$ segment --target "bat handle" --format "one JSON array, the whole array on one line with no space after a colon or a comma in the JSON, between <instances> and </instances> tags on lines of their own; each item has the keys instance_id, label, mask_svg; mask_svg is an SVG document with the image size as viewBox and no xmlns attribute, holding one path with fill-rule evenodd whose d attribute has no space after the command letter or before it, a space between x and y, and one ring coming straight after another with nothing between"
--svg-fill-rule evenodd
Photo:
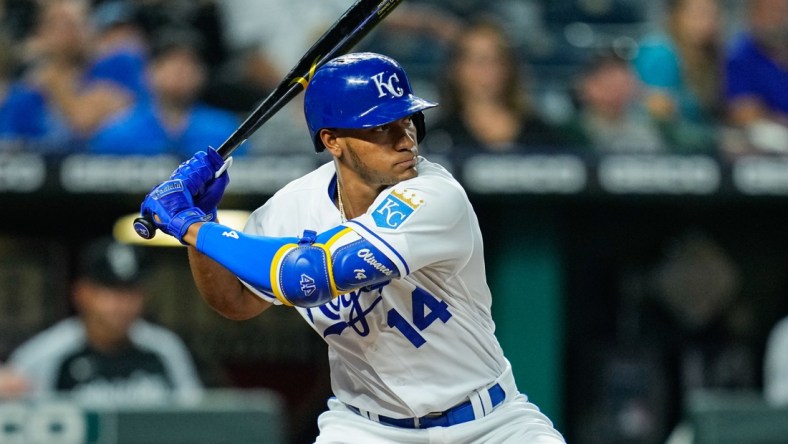
<instances>
[{"instance_id":1,"label":"bat handle","mask_svg":"<svg viewBox=\"0 0 788 444\"><path fill-rule=\"evenodd\" d=\"M143 217L137 217L133 223L133 227L135 231L141 238L146 239L151 239L155 236L156 232L156 227L152 221L147 218Z\"/></svg>"},{"instance_id":2,"label":"bat handle","mask_svg":"<svg viewBox=\"0 0 788 444\"><path fill-rule=\"evenodd\" d=\"M156 233L156 226L151 219L141 216L136 218L133 223L133 227L136 233L143 239L152 239ZM233 157L227 157L221 168L215 173L214 177L217 178L220 176L233 164Z\"/></svg>"}]
</instances>

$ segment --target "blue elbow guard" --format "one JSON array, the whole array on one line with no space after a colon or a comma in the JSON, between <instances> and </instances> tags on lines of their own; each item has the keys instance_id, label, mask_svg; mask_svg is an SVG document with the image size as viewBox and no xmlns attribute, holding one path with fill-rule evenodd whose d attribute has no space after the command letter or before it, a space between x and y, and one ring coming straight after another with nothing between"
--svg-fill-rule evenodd
<instances>
[{"instance_id":1,"label":"blue elbow guard","mask_svg":"<svg viewBox=\"0 0 788 444\"><path fill-rule=\"evenodd\" d=\"M273 293L285 304L303 307L313 307L321 305L329 301L337 295L332 280L332 275L329 250L322 244L315 245L316 235L315 231L305 231L303 236L297 244L290 244L285 246L277 253L271 268L271 280Z\"/></svg>"},{"instance_id":2,"label":"blue elbow guard","mask_svg":"<svg viewBox=\"0 0 788 444\"><path fill-rule=\"evenodd\" d=\"M324 304L340 294L360 288L371 288L384 285L391 280L400 276L396 266L376 247L349 228L340 226L319 235L312 231L305 231L298 244L290 244L281 249L271 268L271 281L274 285L273 292L283 303L304 307L312 307Z\"/></svg>"}]
</instances>

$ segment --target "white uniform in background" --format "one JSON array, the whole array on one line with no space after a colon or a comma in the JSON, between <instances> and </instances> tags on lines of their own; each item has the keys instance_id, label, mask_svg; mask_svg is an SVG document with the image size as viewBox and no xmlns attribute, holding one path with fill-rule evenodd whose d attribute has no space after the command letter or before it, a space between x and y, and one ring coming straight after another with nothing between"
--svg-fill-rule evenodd
<instances>
[{"instance_id":1,"label":"white uniform in background","mask_svg":"<svg viewBox=\"0 0 788 444\"><path fill-rule=\"evenodd\" d=\"M83 322L75 316L61 321L34 336L16 349L9 358L8 363L10 367L31 381L33 396L46 396L61 392L67 392L80 401L93 404L128 405L163 404L175 401L190 402L199 399L203 391L203 386L189 351L181 339L174 332L142 319L136 321L129 330L129 344L111 353L104 353L90 345Z\"/></svg>"},{"instance_id":2,"label":"white uniform in background","mask_svg":"<svg viewBox=\"0 0 788 444\"><path fill-rule=\"evenodd\" d=\"M774 405L783 406L788 405L788 318L784 318L776 324L770 332L765 352L764 365L764 395L767 401Z\"/></svg>"}]
</instances>

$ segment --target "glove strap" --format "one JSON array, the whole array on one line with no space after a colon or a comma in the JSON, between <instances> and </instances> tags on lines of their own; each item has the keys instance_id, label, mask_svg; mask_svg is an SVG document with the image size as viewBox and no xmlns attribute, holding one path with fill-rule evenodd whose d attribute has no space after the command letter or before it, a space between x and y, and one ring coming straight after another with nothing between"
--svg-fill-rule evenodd
<instances>
[{"instance_id":1,"label":"glove strap","mask_svg":"<svg viewBox=\"0 0 788 444\"><path fill-rule=\"evenodd\" d=\"M211 220L210 216L205 214L203 211L195 207L181 211L173 217L167 226L167 232L175 236L182 245L189 245L183 242L183 238L191 225L198 222L205 222Z\"/></svg>"}]
</instances>

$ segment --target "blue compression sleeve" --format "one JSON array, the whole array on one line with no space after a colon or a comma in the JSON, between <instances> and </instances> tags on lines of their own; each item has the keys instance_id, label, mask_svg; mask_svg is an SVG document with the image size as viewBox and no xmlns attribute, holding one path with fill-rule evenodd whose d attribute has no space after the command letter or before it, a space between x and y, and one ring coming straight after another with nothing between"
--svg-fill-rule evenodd
<instances>
[{"instance_id":1,"label":"blue compression sleeve","mask_svg":"<svg viewBox=\"0 0 788 444\"><path fill-rule=\"evenodd\" d=\"M199 230L196 245L197 250L218 262L241 279L253 286L271 293L272 289L270 268L277 252L283 247L289 244L297 244L299 239L294 237L288 238L277 238L257 236L251 236L217 223L206 223Z\"/></svg>"}]
</instances>

